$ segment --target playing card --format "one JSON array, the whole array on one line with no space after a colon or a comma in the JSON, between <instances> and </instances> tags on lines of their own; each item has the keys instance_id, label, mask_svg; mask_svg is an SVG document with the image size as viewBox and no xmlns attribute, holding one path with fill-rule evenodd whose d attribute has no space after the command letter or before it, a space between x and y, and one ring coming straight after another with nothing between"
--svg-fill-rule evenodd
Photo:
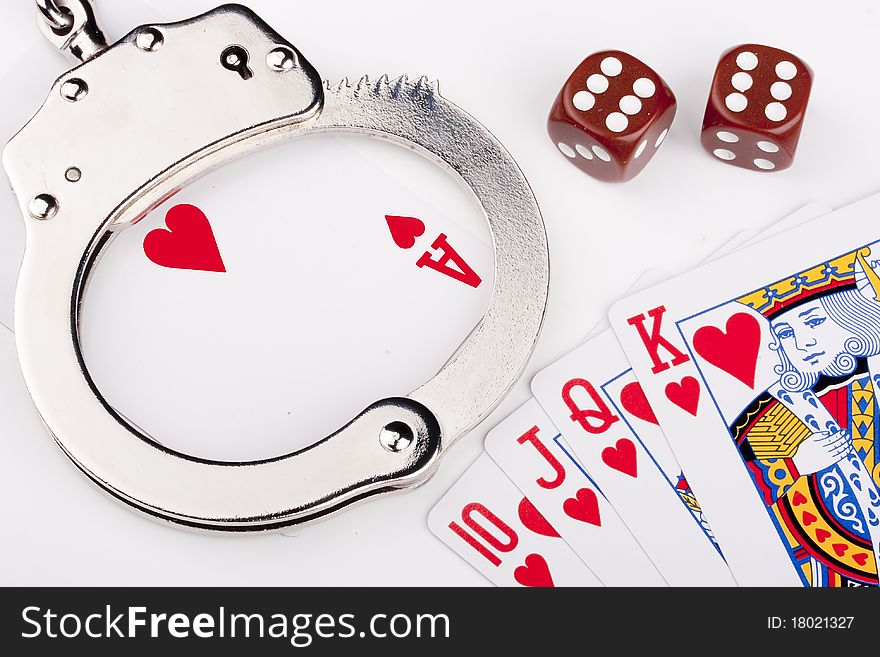
<instances>
[{"instance_id":1,"label":"playing card","mask_svg":"<svg viewBox=\"0 0 880 657\"><path fill-rule=\"evenodd\" d=\"M792 585L835 586L877 583L877 551L880 521L880 496L874 464L876 404L872 392L880 380L874 373L880 342L878 255L876 220L880 198L875 196L786 232L617 303L609 314L648 400L703 507L726 558L740 585Z\"/></svg>"},{"instance_id":2,"label":"playing card","mask_svg":"<svg viewBox=\"0 0 880 657\"><path fill-rule=\"evenodd\" d=\"M671 450L660 427L645 400L643 405L627 404L637 412L632 414L623 401L633 402L632 391L639 388L633 373L622 354L618 353L621 370L620 374L609 381L604 387L609 403L637 438L649 457L660 470L681 501L691 514L709 540L717 547L713 534L697 499L689 487L686 477ZM815 201L758 233L744 231L730 240L708 259L720 257L829 212L831 208ZM666 279L668 274L657 268L643 273L630 290L642 289ZM603 321L589 333L588 340L598 335L608 327L607 322ZM519 484L517 477L508 469L508 473Z\"/></svg>"},{"instance_id":3,"label":"playing card","mask_svg":"<svg viewBox=\"0 0 880 657\"><path fill-rule=\"evenodd\" d=\"M812 202L803 206L797 211L789 215L760 231L741 231L737 233L707 258L705 262L723 257L741 248L747 247L767 238L813 219L817 218L832 211L832 207L820 202ZM628 296L636 292L650 287L668 279L670 274L664 269L655 267L647 270L641 274L623 296ZM585 340L594 337L610 326L607 317L603 317L587 334Z\"/></svg>"},{"instance_id":4,"label":"playing card","mask_svg":"<svg viewBox=\"0 0 880 657\"><path fill-rule=\"evenodd\" d=\"M642 444L711 541L717 546L714 536L697 499L690 488L685 475L669 446L657 419L644 395L632 369L628 369L602 387L613 408L639 438ZM817 201L804 206L797 211L757 233L746 231L739 233L709 257L707 261L717 259L830 212L830 207ZM659 283L667 278L664 272L655 269L645 273L630 290L634 292Z\"/></svg>"},{"instance_id":5,"label":"playing card","mask_svg":"<svg viewBox=\"0 0 880 657\"><path fill-rule=\"evenodd\" d=\"M711 260L723 257L737 250L748 247L783 232L825 215L833 211L831 207L824 203L815 201L802 206L798 210L756 233L746 233L742 240L734 239L718 252L712 256Z\"/></svg>"},{"instance_id":6,"label":"playing card","mask_svg":"<svg viewBox=\"0 0 880 657\"><path fill-rule=\"evenodd\" d=\"M631 368L604 387L613 403L615 409L639 437L655 461L711 540L717 545L710 526L680 467L646 398ZM832 211L830 207L817 201L804 206L797 211L757 233L744 231L733 238L707 260L713 260L754 244ZM637 289L647 288L647 284ZM655 279L654 284L661 282Z\"/></svg>"},{"instance_id":7,"label":"playing card","mask_svg":"<svg viewBox=\"0 0 880 657\"><path fill-rule=\"evenodd\" d=\"M113 408L165 446L205 458L236 461L273 457L303 448L332 433L377 399L408 394L437 372L479 322L487 306L494 274L492 249L444 214L445 199L428 202L432 188L412 190L394 178L374 173L369 160L343 140L327 137L293 142L234 163L189 186L137 224L121 232L95 270L83 309L84 360L94 381ZM402 169L420 158L394 146L373 143ZM328 180L341 191L328 196Z\"/></svg>"},{"instance_id":8,"label":"playing card","mask_svg":"<svg viewBox=\"0 0 880 657\"><path fill-rule=\"evenodd\" d=\"M626 363L628 368L602 385L602 390L612 409L621 419L638 439L654 463L662 473L708 538L717 547L717 543L698 501L688 483L685 474L673 453L634 373ZM621 359L625 358L623 353L616 345L617 357Z\"/></svg>"},{"instance_id":9,"label":"playing card","mask_svg":"<svg viewBox=\"0 0 880 657\"><path fill-rule=\"evenodd\" d=\"M498 586L548 587L553 586L601 586L600 581L570 548L551 524L514 485L488 455L483 453L434 507L428 516L428 526L433 533L481 573Z\"/></svg>"},{"instance_id":10,"label":"playing card","mask_svg":"<svg viewBox=\"0 0 880 657\"><path fill-rule=\"evenodd\" d=\"M164 445L192 455L223 460L249 460L276 456L307 446L339 428L377 399L405 394L431 377L448 359L483 316L493 283L493 255L488 233L471 199L443 171L407 150L363 138L321 136L286 144L224 167L176 195L137 224L120 232L93 275L83 309L84 356L92 378L114 409ZM0 128L7 138L32 115L65 65L57 52L42 43L3 76L4 88L15 90L16 100L0 107ZM0 195L7 213L0 225L0 323L11 328L15 281L24 246L24 224L12 194Z\"/></svg>"},{"instance_id":11,"label":"playing card","mask_svg":"<svg viewBox=\"0 0 880 657\"><path fill-rule=\"evenodd\" d=\"M696 498L688 486L686 478L667 442L660 426L641 390L634 373L629 369L604 386L615 410L641 439L642 443L703 528L709 538L714 542L714 537ZM817 201L804 206L794 213L758 232L744 231L738 234L706 260L709 261L720 258L823 215L831 211L830 207ZM667 279L666 273L661 270L653 269L642 275L632 287L630 293L645 289Z\"/></svg>"},{"instance_id":12,"label":"playing card","mask_svg":"<svg viewBox=\"0 0 880 657\"><path fill-rule=\"evenodd\" d=\"M719 586L734 584L724 561L691 508L684 504L676 487L679 483L668 480L651 452L661 453L668 448L663 440L646 448L640 437L614 410L612 401L603 387L628 369L628 364L611 331L605 331L536 375L532 381L532 392L562 433L591 478L602 491L670 585Z\"/></svg>"},{"instance_id":13,"label":"playing card","mask_svg":"<svg viewBox=\"0 0 880 657\"><path fill-rule=\"evenodd\" d=\"M486 437L486 451L568 544L606 586L666 586L665 582L647 555L602 493L576 460L572 458L555 426L535 399L531 399L491 430Z\"/></svg>"}]
</instances>

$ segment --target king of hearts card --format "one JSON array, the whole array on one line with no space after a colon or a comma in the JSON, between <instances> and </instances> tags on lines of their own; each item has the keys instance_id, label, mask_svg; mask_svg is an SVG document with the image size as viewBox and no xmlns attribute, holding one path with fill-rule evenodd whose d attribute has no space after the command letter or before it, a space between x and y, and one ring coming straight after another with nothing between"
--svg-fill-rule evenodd
<instances>
[{"instance_id":1,"label":"king of hearts card","mask_svg":"<svg viewBox=\"0 0 880 657\"><path fill-rule=\"evenodd\" d=\"M805 582L817 586L877 583L877 564L874 552L880 533L880 466L876 458L878 443L878 400L875 394L880 383L880 278L868 261L872 248L860 248L757 290L724 306L727 312L723 331L713 325L700 325L688 340L688 327L703 323L694 318L679 323L701 372L730 377L750 387L761 381L758 394L741 408L723 406L738 395L726 393L723 377L709 387L728 422L728 429L758 493Z\"/></svg>"},{"instance_id":2,"label":"king of hearts card","mask_svg":"<svg viewBox=\"0 0 880 657\"><path fill-rule=\"evenodd\" d=\"M648 400L697 497L739 585L796 585L821 587L877 585L880 548L880 465L877 460L880 366L880 243L875 240L880 198L875 196L616 303L610 319Z\"/></svg>"}]
</instances>

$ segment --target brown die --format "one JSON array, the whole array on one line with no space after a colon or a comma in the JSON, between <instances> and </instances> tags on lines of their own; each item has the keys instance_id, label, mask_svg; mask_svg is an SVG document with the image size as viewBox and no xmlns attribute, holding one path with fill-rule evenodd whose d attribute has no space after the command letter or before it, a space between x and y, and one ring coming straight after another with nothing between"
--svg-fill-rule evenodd
<instances>
[{"instance_id":1,"label":"brown die","mask_svg":"<svg viewBox=\"0 0 880 657\"><path fill-rule=\"evenodd\" d=\"M655 71L636 58L622 51L610 50L595 53L586 58L574 71L563 86L552 106L547 125L549 135L560 151L574 164L590 175L601 180L620 182L630 180L646 166L666 136L675 114L676 102L671 90Z\"/></svg>"},{"instance_id":2,"label":"brown die","mask_svg":"<svg viewBox=\"0 0 880 657\"><path fill-rule=\"evenodd\" d=\"M719 159L739 167L760 171L778 171L791 166L796 151L812 86L812 71L802 60L790 53L776 48L754 44L745 44L734 48L723 54L717 65L703 122L701 142L705 149Z\"/></svg>"}]
</instances>

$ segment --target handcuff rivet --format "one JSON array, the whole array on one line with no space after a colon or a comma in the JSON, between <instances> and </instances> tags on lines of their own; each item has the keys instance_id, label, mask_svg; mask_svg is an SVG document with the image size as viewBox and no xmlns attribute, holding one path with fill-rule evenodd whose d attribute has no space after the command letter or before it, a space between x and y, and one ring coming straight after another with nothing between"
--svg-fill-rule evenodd
<instances>
[{"instance_id":1,"label":"handcuff rivet","mask_svg":"<svg viewBox=\"0 0 880 657\"><path fill-rule=\"evenodd\" d=\"M387 451L397 453L405 450L411 446L415 439L414 433L411 427L405 423L400 421L393 421L381 429L379 436L380 443Z\"/></svg>"},{"instance_id":2,"label":"handcuff rivet","mask_svg":"<svg viewBox=\"0 0 880 657\"><path fill-rule=\"evenodd\" d=\"M44 193L38 195L30 202L28 207L29 213L34 219L43 220L48 220L55 216L58 210L58 202L56 198L49 194Z\"/></svg>"},{"instance_id":3,"label":"handcuff rivet","mask_svg":"<svg viewBox=\"0 0 880 657\"><path fill-rule=\"evenodd\" d=\"M88 92L88 85L84 80L77 78L72 78L61 84L60 91L63 98L71 102L77 102L86 96Z\"/></svg>"},{"instance_id":4,"label":"handcuff rivet","mask_svg":"<svg viewBox=\"0 0 880 657\"><path fill-rule=\"evenodd\" d=\"M266 59L267 66L272 70L276 72L286 72L292 70L296 65L296 55L291 49L282 46L274 49L269 52Z\"/></svg>"},{"instance_id":5,"label":"handcuff rivet","mask_svg":"<svg viewBox=\"0 0 880 657\"><path fill-rule=\"evenodd\" d=\"M142 30L137 36L135 42L137 47L144 52L152 52L161 48L164 43L164 36L157 28L149 27Z\"/></svg>"},{"instance_id":6,"label":"handcuff rivet","mask_svg":"<svg viewBox=\"0 0 880 657\"><path fill-rule=\"evenodd\" d=\"M82 176L81 170L77 167L71 167L66 170L65 175L65 179L69 182L74 183L79 182Z\"/></svg>"}]
</instances>

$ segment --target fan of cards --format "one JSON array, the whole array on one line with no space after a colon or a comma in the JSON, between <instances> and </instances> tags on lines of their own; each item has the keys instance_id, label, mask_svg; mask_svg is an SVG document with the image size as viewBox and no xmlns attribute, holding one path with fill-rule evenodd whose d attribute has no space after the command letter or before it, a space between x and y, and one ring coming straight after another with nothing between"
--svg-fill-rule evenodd
<instances>
[{"instance_id":1,"label":"fan of cards","mask_svg":"<svg viewBox=\"0 0 880 657\"><path fill-rule=\"evenodd\" d=\"M434 534L495 584L505 586L877 586L880 549L880 410L880 199L880 194L836 211L812 203L757 237L730 246L699 268L628 296L609 309L610 328L598 329L581 346L537 374L531 382L534 397L488 433L484 452L430 513L428 524Z\"/></svg>"}]
</instances>

